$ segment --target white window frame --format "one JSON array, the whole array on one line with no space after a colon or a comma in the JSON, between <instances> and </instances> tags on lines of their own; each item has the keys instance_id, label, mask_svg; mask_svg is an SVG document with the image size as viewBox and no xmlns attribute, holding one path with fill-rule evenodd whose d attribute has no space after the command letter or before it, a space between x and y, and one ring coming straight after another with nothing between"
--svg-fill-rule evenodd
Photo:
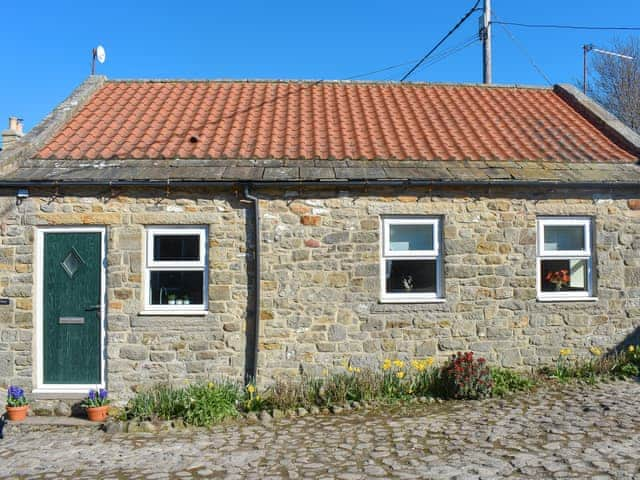
<instances>
[{"instance_id":1,"label":"white window frame","mask_svg":"<svg viewBox=\"0 0 640 480\"><path fill-rule=\"evenodd\" d=\"M208 310L208 250L207 246L208 230L206 226L190 226L186 227L174 226L148 226L146 230L146 246L144 270L144 308L141 314L157 315L206 314ZM152 271L200 271L203 275L203 304L178 305L157 305L151 303L150 279ZM162 261L154 260L154 239L155 235L199 235L199 246L200 258L196 261Z\"/></svg>"},{"instance_id":2,"label":"white window frame","mask_svg":"<svg viewBox=\"0 0 640 480\"><path fill-rule=\"evenodd\" d=\"M381 239L382 237L380 256L380 303L415 303L444 302L443 289L443 258L441 246L441 231L442 217L436 216L382 216L381 221ZM436 260L436 292L404 293L386 293L386 260L403 260L411 259L418 260ZM390 251L390 227L394 225L431 225L433 229L433 249L429 250L401 251Z\"/></svg>"},{"instance_id":3,"label":"white window frame","mask_svg":"<svg viewBox=\"0 0 640 480\"><path fill-rule=\"evenodd\" d=\"M597 300L593 295L594 285L592 231L594 223L592 218L588 217L537 217L537 247L536 270L536 287L538 301L574 301ZM587 270L587 286L586 291L568 291L548 292L542 291L542 260L562 260L586 260ZM560 250L546 251L544 244L544 231L547 226L581 226L584 230L584 248L580 250Z\"/></svg>"}]
</instances>

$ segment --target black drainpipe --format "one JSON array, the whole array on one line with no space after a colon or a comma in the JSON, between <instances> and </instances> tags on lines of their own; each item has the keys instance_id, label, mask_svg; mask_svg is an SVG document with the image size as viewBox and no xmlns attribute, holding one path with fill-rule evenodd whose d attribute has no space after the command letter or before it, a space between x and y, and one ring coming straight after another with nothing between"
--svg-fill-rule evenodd
<instances>
[{"instance_id":1,"label":"black drainpipe","mask_svg":"<svg viewBox=\"0 0 640 480\"><path fill-rule=\"evenodd\" d=\"M253 202L254 222L254 242L255 246L253 258L254 260L254 293L253 320L252 329L248 331L246 351L245 383L256 382L258 359L259 325L261 305L261 237L259 199L250 193L250 189L249 185L245 185L244 190L244 197Z\"/></svg>"}]
</instances>

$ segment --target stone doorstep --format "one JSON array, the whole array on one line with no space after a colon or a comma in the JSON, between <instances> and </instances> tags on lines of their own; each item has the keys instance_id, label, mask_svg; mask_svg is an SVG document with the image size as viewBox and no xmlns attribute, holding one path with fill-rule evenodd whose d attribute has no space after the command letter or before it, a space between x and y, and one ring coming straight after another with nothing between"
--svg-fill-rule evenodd
<instances>
[{"instance_id":1,"label":"stone doorstep","mask_svg":"<svg viewBox=\"0 0 640 480\"><path fill-rule=\"evenodd\" d=\"M77 401L81 401L86 398L86 394L74 393L32 393L28 395L36 401L41 400L62 401L66 401L67 403Z\"/></svg>"},{"instance_id":2,"label":"stone doorstep","mask_svg":"<svg viewBox=\"0 0 640 480\"><path fill-rule=\"evenodd\" d=\"M104 429L104 423L100 422L92 422L86 419L74 417L46 416L40 416L32 415L27 417L24 421L18 422L7 421L4 428L4 433L9 435L13 432L35 431L44 430L53 430L61 428L78 428L100 430Z\"/></svg>"}]
</instances>

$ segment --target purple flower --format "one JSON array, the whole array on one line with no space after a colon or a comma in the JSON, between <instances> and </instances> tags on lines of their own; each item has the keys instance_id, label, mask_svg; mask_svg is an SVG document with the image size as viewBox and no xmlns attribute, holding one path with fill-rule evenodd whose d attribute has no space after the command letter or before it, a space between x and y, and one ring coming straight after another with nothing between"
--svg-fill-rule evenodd
<instances>
[{"instance_id":1,"label":"purple flower","mask_svg":"<svg viewBox=\"0 0 640 480\"><path fill-rule=\"evenodd\" d=\"M101 388L100 390L99 388L99 397L101 401L105 400L107 396L108 393L106 389Z\"/></svg>"},{"instance_id":2,"label":"purple flower","mask_svg":"<svg viewBox=\"0 0 640 480\"><path fill-rule=\"evenodd\" d=\"M92 389L90 389L89 392L88 397L90 401L95 401L96 399L96 391Z\"/></svg>"},{"instance_id":3,"label":"purple flower","mask_svg":"<svg viewBox=\"0 0 640 480\"><path fill-rule=\"evenodd\" d=\"M10 386L8 390L8 398L17 400L23 398L24 396L24 391L22 388L15 386Z\"/></svg>"}]
</instances>

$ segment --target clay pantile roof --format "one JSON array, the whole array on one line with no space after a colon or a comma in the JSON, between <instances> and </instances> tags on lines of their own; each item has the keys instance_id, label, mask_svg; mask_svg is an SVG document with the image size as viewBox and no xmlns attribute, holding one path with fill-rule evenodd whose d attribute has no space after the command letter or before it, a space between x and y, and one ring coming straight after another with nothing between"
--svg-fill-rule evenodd
<instances>
[{"instance_id":1,"label":"clay pantile roof","mask_svg":"<svg viewBox=\"0 0 640 480\"><path fill-rule=\"evenodd\" d=\"M549 88L489 87L477 85L457 85L333 82L239 81L115 81L107 80L32 158L63 160L157 160L165 159L294 160L315 160L314 166L321 167L321 161L359 160L366 161L456 161L610 162L627 163L638 160L637 153L604 131L601 127L555 90Z\"/></svg>"}]
</instances>

